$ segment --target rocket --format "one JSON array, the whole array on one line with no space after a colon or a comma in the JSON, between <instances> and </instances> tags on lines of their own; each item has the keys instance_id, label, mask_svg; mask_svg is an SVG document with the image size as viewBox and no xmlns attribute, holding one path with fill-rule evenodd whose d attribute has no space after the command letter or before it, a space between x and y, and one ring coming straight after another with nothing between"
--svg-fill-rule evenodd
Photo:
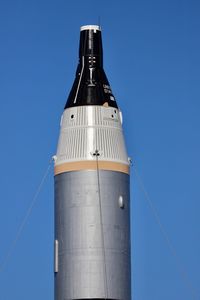
<instances>
[{"instance_id":1,"label":"rocket","mask_svg":"<svg viewBox=\"0 0 200 300\"><path fill-rule=\"evenodd\" d=\"M98 25L87 25L80 28L79 60L74 82L70 92L61 118L59 139L55 159L54 173L55 187L55 231L54 254L55 290L55 300L76 300L89 299L130 300L131 296L130 228L130 202L129 179L129 160L126 149L122 127L122 114L118 106L103 68L103 57L101 29Z\"/></svg>"}]
</instances>

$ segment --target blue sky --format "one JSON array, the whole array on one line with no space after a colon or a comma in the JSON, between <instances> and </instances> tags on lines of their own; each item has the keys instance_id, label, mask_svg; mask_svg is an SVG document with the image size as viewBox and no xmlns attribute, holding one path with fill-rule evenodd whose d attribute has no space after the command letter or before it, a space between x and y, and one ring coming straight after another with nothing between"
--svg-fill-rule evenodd
<instances>
[{"instance_id":1,"label":"blue sky","mask_svg":"<svg viewBox=\"0 0 200 300\"><path fill-rule=\"evenodd\" d=\"M9 247L14 238L52 155L55 154L59 131L59 121L68 93L73 81L78 57L79 29L81 25L98 23L99 18L103 30L104 62L105 70L124 117L124 128L129 155L131 156L144 185L177 254L177 258L172 254L164 236L147 201L132 167L131 185L132 257L133 299L138 300L187 300L200 298L200 217L200 84L200 2L196 0L178 0L88 1L51 1L42 0L28 1L22 0L6 1L0 0L0 7L0 87L0 100L1 170L0 235L1 239L0 262L3 262ZM53 300L53 172L52 169L17 244L5 267L0 273L0 300L41 300L46 299ZM187 275L181 273L182 267Z\"/></svg>"}]
</instances>

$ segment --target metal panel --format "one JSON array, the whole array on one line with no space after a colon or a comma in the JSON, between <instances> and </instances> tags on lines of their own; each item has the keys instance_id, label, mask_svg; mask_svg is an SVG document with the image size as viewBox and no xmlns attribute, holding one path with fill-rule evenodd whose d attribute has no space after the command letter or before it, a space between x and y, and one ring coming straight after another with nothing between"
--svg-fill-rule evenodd
<instances>
[{"instance_id":1,"label":"metal panel","mask_svg":"<svg viewBox=\"0 0 200 300\"><path fill-rule=\"evenodd\" d=\"M58 271L58 240L55 240L54 243L54 272L57 273Z\"/></svg>"},{"instance_id":2,"label":"metal panel","mask_svg":"<svg viewBox=\"0 0 200 300\"><path fill-rule=\"evenodd\" d=\"M66 109L63 114L62 118L60 134L56 156L57 158L55 165L61 164L65 162L87 160L93 160L96 158L91 155L96 149L101 153L99 160L115 161L129 165L120 118L118 109L114 108L97 106L85 106L83 107L74 107Z\"/></svg>"},{"instance_id":3,"label":"metal panel","mask_svg":"<svg viewBox=\"0 0 200 300\"><path fill-rule=\"evenodd\" d=\"M99 171L100 190L102 209L102 220L104 237L106 268L108 291L108 295L105 286L104 256L103 252L99 204L99 192L97 175L97 171L93 170L63 173L55 176L55 239L59 241L58 258L58 273L55 274L55 300L61 300L91 298L104 298L130 300L131 296L130 267L130 251L129 184L129 175L123 173L103 170ZM123 196L124 209L119 208L119 197Z\"/></svg>"}]
</instances>

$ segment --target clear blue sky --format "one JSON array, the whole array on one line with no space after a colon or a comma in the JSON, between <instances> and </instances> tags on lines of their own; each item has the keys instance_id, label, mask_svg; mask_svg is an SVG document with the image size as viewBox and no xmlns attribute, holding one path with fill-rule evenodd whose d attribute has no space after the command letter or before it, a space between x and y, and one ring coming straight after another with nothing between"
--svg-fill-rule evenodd
<instances>
[{"instance_id":1,"label":"clear blue sky","mask_svg":"<svg viewBox=\"0 0 200 300\"><path fill-rule=\"evenodd\" d=\"M1 190L0 215L0 261L2 262L24 216L51 156L55 154L59 130L59 121L68 93L73 81L78 58L79 26L86 24L97 24L100 16L103 35L105 70L124 117L124 128L129 154L133 159L150 197L159 214L161 222L165 228L189 279L184 280L184 276L177 265L177 259L173 256L165 239L146 200L133 170L131 180L132 259L133 296L134 300L181 300L200 299L200 158L200 2L196 0L164 0L83 1L21 0L6 1L0 0L0 98L1 172L0 176ZM51 171L37 202L17 244L4 269L0 274L0 300L53 300L53 172Z\"/></svg>"}]
</instances>

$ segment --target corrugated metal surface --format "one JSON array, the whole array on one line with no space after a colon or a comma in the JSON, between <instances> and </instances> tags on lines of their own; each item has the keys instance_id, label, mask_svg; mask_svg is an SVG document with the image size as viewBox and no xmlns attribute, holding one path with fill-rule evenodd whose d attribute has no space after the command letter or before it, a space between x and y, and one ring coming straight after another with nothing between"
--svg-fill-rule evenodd
<instances>
[{"instance_id":1,"label":"corrugated metal surface","mask_svg":"<svg viewBox=\"0 0 200 300\"><path fill-rule=\"evenodd\" d=\"M75 107L67 109L62 116L61 129L57 152L57 158L56 165L71 161L92 160L96 159L91 154L97 149L101 154L99 158L101 160L105 160L118 162L128 164L128 159L124 141L123 133L118 110L114 108L107 108L99 106L85 106L83 107Z\"/></svg>"}]
</instances>

